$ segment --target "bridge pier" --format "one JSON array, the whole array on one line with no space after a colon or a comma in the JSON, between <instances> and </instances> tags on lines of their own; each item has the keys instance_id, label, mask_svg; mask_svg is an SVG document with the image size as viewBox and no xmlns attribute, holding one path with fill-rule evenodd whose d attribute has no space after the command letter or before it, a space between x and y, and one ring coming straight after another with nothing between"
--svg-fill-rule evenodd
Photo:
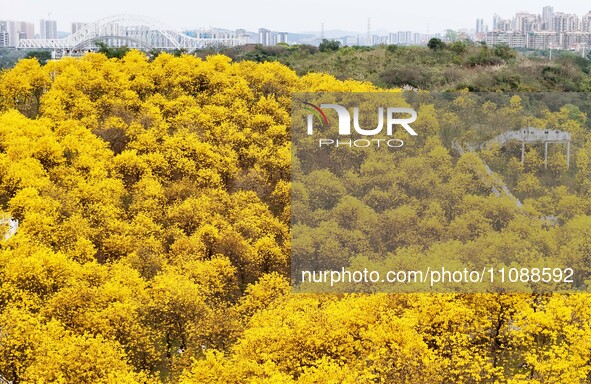
<instances>
[{"instance_id":1,"label":"bridge pier","mask_svg":"<svg viewBox=\"0 0 591 384\"><path fill-rule=\"evenodd\" d=\"M547 141L545 142L544 143L544 166L547 171L548 168L548 144L553 142ZM566 151L567 169L571 168L570 167L570 141L566 141ZM525 142L522 142L521 163L524 164Z\"/></svg>"},{"instance_id":2,"label":"bridge pier","mask_svg":"<svg viewBox=\"0 0 591 384\"><path fill-rule=\"evenodd\" d=\"M548 142L543 143L545 144L544 161L545 168L547 171L548 159Z\"/></svg>"}]
</instances>

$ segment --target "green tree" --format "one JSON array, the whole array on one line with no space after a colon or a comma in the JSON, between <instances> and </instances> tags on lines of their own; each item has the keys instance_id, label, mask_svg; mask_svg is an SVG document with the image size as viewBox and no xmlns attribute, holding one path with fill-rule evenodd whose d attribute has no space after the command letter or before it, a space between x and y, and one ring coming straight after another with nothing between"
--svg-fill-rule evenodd
<instances>
[{"instance_id":1,"label":"green tree","mask_svg":"<svg viewBox=\"0 0 591 384\"><path fill-rule=\"evenodd\" d=\"M441 39L437 38L431 38L428 43L427 45L429 49L434 50L440 50L444 48L445 48L446 45Z\"/></svg>"},{"instance_id":2,"label":"green tree","mask_svg":"<svg viewBox=\"0 0 591 384\"><path fill-rule=\"evenodd\" d=\"M341 45L341 41L333 40L323 39L319 46L319 50L322 52L327 52L338 51Z\"/></svg>"},{"instance_id":3,"label":"green tree","mask_svg":"<svg viewBox=\"0 0 591 384\"><path fill-rule=\"evenodd\" d=\"M96 43L99 48L98 52L101 53L105 54L108 58L118 58L120 59L124 57L130 50L131 49L126 46L118 47L110 47L104 42L100 41Z\"/></svg>"},{"instance_id":4,"label":"green tree","mask_svg":"<svg viewBox=\"0 0 591 384\"><path fill-rule=\"evenodd\" d=\"M38 51L32 51L28 52L25 58L29 59L30 58L34 58L38 60L41 65L45 65L51 58L52 55L50 51L46 50L42 50Z\"/></svg>"},{"instance_id":5,"label":"green tree","mask_svg":"<svg viewBox=\"0 0 591 384\"><path fill-rule=\"evenodd\" d=\"M516 52L512 49L506 44L497 44L499 45L495 45L494 50L493 50L495 55L500 58L504 60L508 60L513 59L516 57Z\"/></svg>"}]
</instances>

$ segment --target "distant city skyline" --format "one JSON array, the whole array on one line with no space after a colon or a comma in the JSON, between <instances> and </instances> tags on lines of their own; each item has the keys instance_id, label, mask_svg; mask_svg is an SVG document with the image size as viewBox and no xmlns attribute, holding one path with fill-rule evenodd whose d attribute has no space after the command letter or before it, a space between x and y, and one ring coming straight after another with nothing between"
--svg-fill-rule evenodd
<instances>
[{"instance_id":1,"label":"distant city skyline","mask_svg":"<svg viewBox=\"0 0 591 384\"><path fill-rule=\"evenodd\" d=\"M491 26L494 13L506 19L519 11L541 14L544 6L553 6L555 11L583 15L591 10L591 4L585 5L579 0L568 0L555 3L547 1L529 0L521 1L517 6L515 1L503 0L492 2L479 2L476 7L472 1L436 1L410 2L401 6L385 0L361 1L346 0L317 2L306 0L285 4L274 0L261 0L246 2L234 0L202 3L173 0L165 2L148 2L136 0L119 1L111 0L83 3L79 6L73 6L73 1L55 0L49 2L38 0L0 0L0 19L34 22L37 31L40 19L56 20L58 31L69 31L73 22L90 22L115 14L129 13L150 17L178 29L192 29L200 27L212 27L232 29L242 28L253 31L263 28L293 32L319 32L323 22L325 30L343 30L367 33L367 18L371 18L371 31L385 31L408 30L423 33L435 33L447 30L474 29L476 19L483 19L485 24Z\"/></svg>"}]
</instances>

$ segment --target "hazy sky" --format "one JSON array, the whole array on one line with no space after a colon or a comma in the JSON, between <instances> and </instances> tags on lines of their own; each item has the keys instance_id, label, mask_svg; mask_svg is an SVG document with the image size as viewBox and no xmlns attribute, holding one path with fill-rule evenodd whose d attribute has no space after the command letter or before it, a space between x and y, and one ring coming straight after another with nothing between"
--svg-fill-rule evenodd
<instances>
[{"instance_id":1,"label":"hazy sky","mask_svg":"<svg viewBox=\"0 0 591 384\"><path fill-rule=\"evenodd\" d=\"M544 5L553 5L555 11L577 14L581 16L591 10L591 5L581 0L562 0L553 4L547 0L510 0L482 1L454 0L443 1L423 0L401 2L393 0L300 0L287 2L279 0L163 0L98 0L93 1L53 0L0 0L0 19L34 21L37 33L39 28L39 19L46 18L51 12L51 18L58 21L58 30L69 31L71 21L90 22L106 16L129 13L154 18L178 29L210 26L230 29L243 28L253 31L261 27L279 31L297 32L304 31L319 31L322 22L326 30L339 29L363 32L367 31L367 19L371 18L371 30L410 30L420 32L440 32L446 29L474 28L476 18L482 18L491 26L493 13L497 13L503 17L509 17L519 10L540 13Z\"/></svg>"}]
</instances>

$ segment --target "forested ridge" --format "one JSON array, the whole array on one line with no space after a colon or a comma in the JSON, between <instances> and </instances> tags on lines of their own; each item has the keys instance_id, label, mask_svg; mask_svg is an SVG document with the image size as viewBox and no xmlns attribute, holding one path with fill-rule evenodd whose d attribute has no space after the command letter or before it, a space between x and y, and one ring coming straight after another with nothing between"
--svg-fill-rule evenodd
<instances>
[{"instance_id":1,"label":"forested ridge","mask_svg":"<svg viewBox=\"0 0 591 384\"><path fill-rule=\"evenodd\" d=\"M20 220L17 235L2 242L0 253L0 378L16 383L420 383L493 382L584 383L591 379L591 311L588 294L295 294L290 292L291 204L291 96L293 92L374 92L382 90L368 82L341 80L324 73L300 74L278 62L233 61L222 55L177 57L164 53L151 60L136 50L119 59L97 54L51 61L42 67L35 59L25 59L0 75L0 202L4 216ZM363 219L367 208L382 212L385 219L413 233L411 244L402 231L385 246L403 252L425 253L425 244L440 242L459 248L467 255L521 254L534 260L544 254L576 260L582 268L589 268L591 228L591 137L585 112L569 107L548 112L545 123L561 122L577 139L572 169L566 170L562 154L556 152L547 171L532 151L523 165L515 161L514 152L492 148L482 153L521 195L527 214L518 211L512 202L491 195L476 154L453 154L430 106L421 111L424 138L414 160L420 170L401 161L395 169L384 168L378 160L367 158L357 176L321 178L318 193L336 192L333 212L316 212L330 225L318 225L314 238L330 235L346 243L346 233L376 225ZM367 201L353 201L346 194L367 185L373 189ZM521 100L497 108L509 117L518 112ZM539 216L556 215L556 223L544 223ZM461 108L448 121L462 123ZM563 173L566 181L560 186L556 181ZM461 132L468 139L479 132Z\"/></svg>"},{"instance_id":2,"label":"forested ridge","mask_svg":"<svg viewBox=\"0 0 591 384\"><path fill-rule=\"evenodd\" d=\"M591 91L591 56L582 56L577 52L554 50L533 50L518 52L502 44L492 47L480 42L461 40L445 43L440 41L427 47L423 46L382 45L372 47L358 46L340 46L337 41L326 40L318 47L306 45L244 46L222 49L221 52L236 61L246 60L260 62L275 61L280 62L295 70L298 75L305 75L311 71L331 74L340 80L351 79L369 81L382 88L398 88L406 86L433 91L455 91L466 89L476 92L498 91L527 92L554 91ZM217 52L211 48L196 53L202 57Z\"/></svg>"}]
</instances>

